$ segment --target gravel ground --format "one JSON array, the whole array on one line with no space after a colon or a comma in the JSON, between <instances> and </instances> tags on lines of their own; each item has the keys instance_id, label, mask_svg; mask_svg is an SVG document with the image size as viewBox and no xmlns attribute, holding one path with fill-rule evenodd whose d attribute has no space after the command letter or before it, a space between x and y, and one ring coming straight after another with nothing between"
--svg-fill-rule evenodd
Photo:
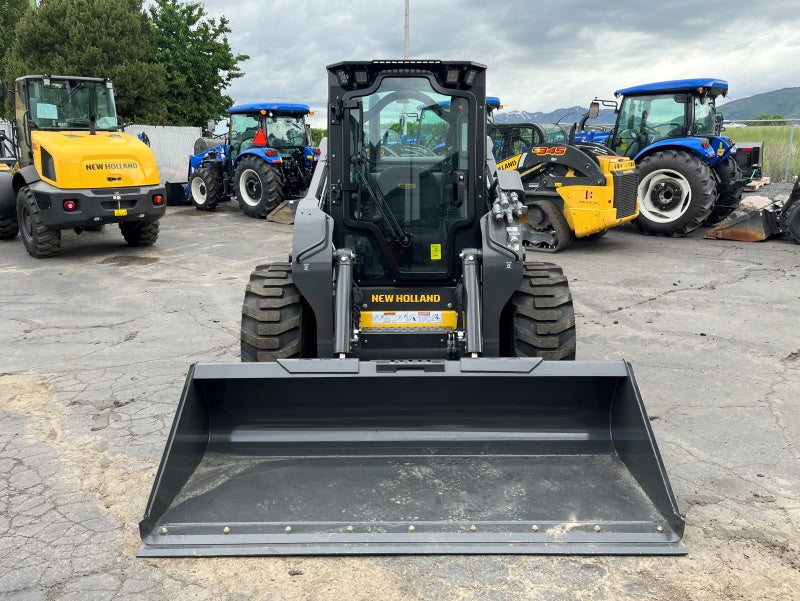
<instances>
[{"instance_id":1,"label":"gravel ground","mask_svg":"<svg viewBox=\"0 0 800 601\"><path fill-rule=\"evenodd\" d=\"M141 518L190 363L238 361L240 307L250 269L265 260L285 260L292 227L250 219L226 205L213 214L187 207L169 207L157 246L135 250L125 247L115 226L98 233L65 234L63 255L48 261L31 259L19 240L0 243L0 348L4 349L0 379L0 508L0 598L4 601L204 600L457 599L483 601L512 599L661 600L792 600L800 590L800 292L800 246L784 237L757 244L703 239L701 230L681 239L643 237L627 226L544 259L562 265L575 298L579 360L631 360L674 491L687 521L685 557L412 556L364 557L278 557L199 559L136 559ZM757 192L762 195L788 194L791 185L772 184Z\"/></svg>"}]
</instances>

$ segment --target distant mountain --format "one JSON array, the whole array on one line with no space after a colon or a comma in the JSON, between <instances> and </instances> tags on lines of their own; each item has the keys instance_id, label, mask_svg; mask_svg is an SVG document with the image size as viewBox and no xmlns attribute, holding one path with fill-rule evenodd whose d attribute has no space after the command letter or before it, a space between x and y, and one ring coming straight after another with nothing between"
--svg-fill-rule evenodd
<instances>
[{"instance_id":1,"label":"distant mountain","mask_svg":"<svg viewBox=\"0 0 800 601\"><path fill-rule=\"evenodd\" d=\"M534 122L539 123L560 123L568 125L579 122L583 115L588 112L588 107L576 106L558 109L551 112L533 112L521 110L513 110L505 111L501 110L495 114L495 122L502 123ZM615 121L615 113L611 110L601 110L600 114L597 119L590 121L594 125L613 125Z\"/></svg>"},{"instance_id":2,"label":"distant mountain","mask_svg":"<svg viewBox=\"0 0 800 601\"><path fill-rule=\"evenodd\" d=\"M792 87L759 94L750 97L734 100L718 105L719 111L723 114L726 121L735 120L753 119L762 114L778 114L787 118L800 119L800 87ZM588 107L575 106L557 109L551 112L539 112L519 110L501 111L495 113L495 121L499 123L518 122L562 123L567 124L578 122L584 114L588 111ZM597 119L590 121L592 125L614 126L616 116L613 110L603 109Z\"/></svg>"},{"instance_id":3,"label":"distant mountain","mask_svg":"<svg viewBox=\"0 0 800 601\"><path fill-rule=\"evenodd\" d=\"M719 106L719 110L723 113L726 120L736 120L753 119L762 114L778 114L788 118L800 119L800 87L792 87L759 94L749 97L731 101Z\"/></svg>"}]
</instances>

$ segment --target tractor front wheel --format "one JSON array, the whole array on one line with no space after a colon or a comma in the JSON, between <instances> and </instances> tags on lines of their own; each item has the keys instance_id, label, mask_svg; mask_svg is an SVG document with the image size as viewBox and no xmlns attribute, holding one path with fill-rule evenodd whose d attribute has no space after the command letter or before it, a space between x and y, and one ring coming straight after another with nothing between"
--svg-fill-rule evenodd
<instances>
[{"instance_id":1,"label":"tractor front wheel","mask_svg":"<svg viewBox=\"0 0 800 601\"><path fill-rule=\"evenodd\" d=\"M662 151L655 152L641 160L638 166L639 172L639 191L640 213L634 223L644 233L655 235L678 236L686 235L701 225L712 211L716 197L716 180L710 166L690 153L670 149Z\"/></svg>"},{"instance_id":2,"label":"tractor front wheel","mask_svg":"<svg viewBox=\"0 0 800 601\"><path fill-rule=\"evenodd\" d=\"M255 156L246 156L240 162L235 171L236 193L240 206L246 215L257 218L266 218L267 214L283 201L283 179L278 168Z\"/></svg>"},{"instance_id":3,"label":"tractor front wheel","mask_svg":"<svg viewBox=\"0 0 800 601\"><path fill-rule=\"evenodd\" d=\"M790 234L795 243L800 244L800 199L797 199L787 207L782 216L782 230Z\"/></svg>"},{"instance_id":4,"label":"tractor front wheel","mask_svg":"<svg viewBox=\"0 0 800 601\"><path fill-rule=\"evenodd\" d=\"M714 169L720 181L719 186L719 194L717 198L712 211L709 216L705 221L705 225L713 225L721 221L737 209L742 198L743 190L742 181L743 177L741 168L733 157L729 156L723 161L714 167Z\"/></svg>"},{"instance_id":5,"label":"tractor front wheel","mask_svg":"<svg viewBox=\"0 0 800 601\"><path fill-rule=\"evenodd\" d=\"M190 196L193 203L198 210L213 211L216 207L221 198L218 180L214 173L209 169L205 167L200 167L193 173L189 183Z\"/></svg>"}]
</instances>

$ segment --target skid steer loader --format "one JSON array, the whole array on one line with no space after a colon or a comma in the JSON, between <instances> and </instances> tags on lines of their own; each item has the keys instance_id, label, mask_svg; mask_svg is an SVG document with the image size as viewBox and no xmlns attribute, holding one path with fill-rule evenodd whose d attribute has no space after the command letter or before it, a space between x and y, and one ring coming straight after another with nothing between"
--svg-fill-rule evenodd
<instances>
[{"instance_id":1,"label":"skid steer loader","mask_svg":"<svg viewBox=\"0 0 800 601\"><path fill-rule=\"evenodd\" d=\"M486 134L485 66L470 62L418 61L341 62L328 67L329 97L328 132L308 195L298 204L290 262L257 266L245 291L241 332L242 364L195 364L190 370L140 528L140 556L308 554L491 553L682 554L683 524L629 363L575 361L574 313L567 280L556 265L526 261L519 231L524 193L518 171L497 171ZM384 151L385 132L397 127L404 113L421 102L438 112L437 126L447 148L440 155L413 148Z\"/></svg>"}]
</instances>

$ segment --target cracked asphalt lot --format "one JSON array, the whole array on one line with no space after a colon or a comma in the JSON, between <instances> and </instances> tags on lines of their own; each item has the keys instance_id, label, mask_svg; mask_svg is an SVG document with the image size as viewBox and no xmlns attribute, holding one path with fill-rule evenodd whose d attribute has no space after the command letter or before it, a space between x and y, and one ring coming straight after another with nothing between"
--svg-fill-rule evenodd
<instances>
[{"instance_id":1,"label":"cracked asphalt lot","mask_svg":"<svg viewBox=\"0 0 800 601\"><path fill-rule=\"evenodd\" d=\"M169 207L157 245L136 250L126 247L115 225L97 233L65 233L62 256L42 261L29 257L19 239L0 243L0 517L0 599L9 601L134 599L138 600L517 599L726 599L798 599L800 582L800 247L785 238L755 244L702 239L702 230L685 239L650 238L624 227L558 254L536 256L562 265L570 281L576 309L579 359L629 359L633 366L676 497L687 520L687 557L412 556L183 559L137 559L138 527L189 366L194 362L238 361L240 307L251 268L266 260L286 260L292 227L248 218L231 206L209 214L188 207Z\"/></svg>"}]
</instances>

